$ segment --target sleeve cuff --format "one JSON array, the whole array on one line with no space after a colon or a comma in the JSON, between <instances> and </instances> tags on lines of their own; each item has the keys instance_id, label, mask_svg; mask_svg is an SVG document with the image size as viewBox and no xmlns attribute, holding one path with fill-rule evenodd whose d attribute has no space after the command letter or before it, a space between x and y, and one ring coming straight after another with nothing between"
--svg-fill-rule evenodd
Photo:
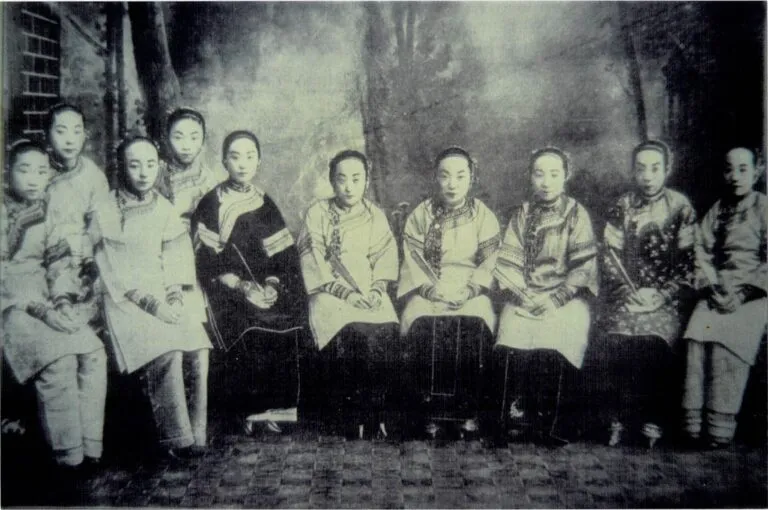
<instances>
[{"instance_id":1,"label":"sleeve cuff","mask_svg":"<svg viewBox=\"0 0 768 510\"><path fill-rule=\"evenodd\" d=\"M324 285L323 290L338 298L338 299L345 300L352 294L352 290L336 282L331 282Z\"/></svg>"},{"instance_id":2,"label":"sleeve cuff","mask_svg":"<svg viewBox=\"0 0 768 510\"><path fill-rule=\"evenodd\" d=\"M555 291L550 294L550 297L555 305L555 306L559 308L563 306L573 299L576 294L576 290L569 286L565 285L560 285Z\"/></svg>"},{"instance_id":3,"label":"sleeve cuff","mask_svg":"<svg viewBox=\"0 0 768 510\"><path fill-rule=\"evenodd\" d=\"M46 314L50 308L46 304L38 302L30 302L26 308L27 313L31 316L37 319L42 320L44 319Z\"/></svg>"}]
</instances>

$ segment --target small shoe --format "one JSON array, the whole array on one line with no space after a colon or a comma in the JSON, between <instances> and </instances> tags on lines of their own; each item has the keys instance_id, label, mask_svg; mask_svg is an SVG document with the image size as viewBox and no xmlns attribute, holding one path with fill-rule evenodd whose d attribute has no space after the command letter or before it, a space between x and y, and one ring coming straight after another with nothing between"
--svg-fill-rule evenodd
<instances>
[{"instance_id":1,"label":"small shoe","mask_svg":"<svg viewBox=\"0 0 768 510\"><path fill-rule=\"evenodd\" d=\"M612 447L617 446L621 441L622 437L622 433L624 429L623 425L618 421L612 421L610 428L610 436L607 444Z\"/></svg>"},{"instance_id":2,"label":"small shoe","mask_svg":"<svg viewBox=\"0 0 768 510\"><path fill-rule=\"evenodd\" d=\"M387 429L385 423L381 422L380 422L378 426L378 429L376 433L376 439L379 440L385 440L388 438L388 434Z\"/></svg>"},{"instance_id":3,"label":"small shoe","mask_svg":"<svg viewBox=\"0 0 768 510\"><path fill-rule=\"evenodd\" d=\"M280 427L275 421L271 420L266 420L264 423L265 430L266 430L271 433L276 434L280 434L282 433L282 429Z\"/></svg>"},{"instance_id":4,"label":"small shoe","mask_svg":"<svg viewBox=\"0 0 768 510\"><path fill-rule=\"evenodd\" d=\"M442 431L440 426L436 422L431 422L426 425L425 431L429 438L434 439L438 437Z\"/></svg>"},{"instance_id":5,"label":"small shoe","mask_svg":"<svg viewBox=\"0 0 768 510\"><path fill-rule=\"evenodd\" d=\"M656 424L648 422L644 424L641 431L643 436L648 440L648 446L651 450L655 446L656 442L662 437L662 429Z\"/></svg>"},{"instance_id":6,"label":"small shoe","mask_svg":"<svg viewBox=\"0 0 768 510\"><path fill-rule=\"evenodd\" d=\"M192 460L202 458L206 454L207 448L199 445L191 445L191 446L180 448L171 448L167 450L167 456L172 459L177 460Z\"/></svg>"}]
</instances>

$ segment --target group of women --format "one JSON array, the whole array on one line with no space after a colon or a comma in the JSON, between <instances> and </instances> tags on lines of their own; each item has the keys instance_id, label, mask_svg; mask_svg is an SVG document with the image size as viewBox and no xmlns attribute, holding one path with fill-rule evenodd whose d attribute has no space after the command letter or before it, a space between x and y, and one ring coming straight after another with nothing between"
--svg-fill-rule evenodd
<instances>
[{"instance_id":1,"label":"group of women","mask_svg":"<svg viewBox=\"0 0 768 510\"><path fill-rule=\"evenodd\" d=\"M275 202L253 182L262 156L259 140L250 131L234 131L224 139L221 156L229 178L219 183L200 156L207 132L202 114L183 107L168 116L164 152L148 137L129 138L119 147L116 189L109 190L104 173L84 155L85 119L79 108L61 103L48 112L47 146L25 139L12 145L7 154L7 187L2 207L2 294L5 362L19 383L35 385L42 424L56 463L66 467L100 464L109 358L122 374L136 374L147 392L162 452L175 459L204 455L209 391L234 412L245 414L249 430L257 420L279 433L281 421L296 421L298 404L353 428L354 436L387 435L387 424L398 416L419 424L433 437L452 429L471 435L482 425L496 440L523 433L550 444L564 444L569 434L562 416L569 405L584 406L584 381L599 381L610 397L609 443L618 444L626 427L636 427L652 445L670 420L670 409L681 409L688 438L710 446L727 445L733 437L746 383L766 327L766 196L752 189L762 168L755 152L738 146L726 154L723 195L699 224L688 198L664 185L672 168L672 152L660 141L644 141L632 153L633 188L609 212L602 245L596 241L589 212L564 191L573 170L566 152L551 146L533 152L529 163L531 197L515 209L503 233L494 212L470 193L477 176L472 156L459 146L446 148L433 164L438 191L410 212L398 244L384 211L365 197L371 170L365 155L352 149L339 152L328 164L334 196L311 205L295 242ZM670 402L677 378L683 395ZM686 362L683 369L674 360L681 351Z\"/></svg>"}]
</instances>

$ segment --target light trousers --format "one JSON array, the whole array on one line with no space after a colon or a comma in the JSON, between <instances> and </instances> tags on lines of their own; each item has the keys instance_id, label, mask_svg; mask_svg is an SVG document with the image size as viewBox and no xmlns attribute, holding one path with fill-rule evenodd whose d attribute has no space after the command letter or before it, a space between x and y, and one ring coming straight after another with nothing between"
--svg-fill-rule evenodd
<instances>
[{"instance_id":1,"label":"light trousers","mask_svg":"<svg viewBox=\"0 0 768 510\"><path fill-rule=\"evenodd\" d=\"M38 403L38 410L46 439L53 451L56 463L74 466L81 464L85 456L98 459L102 456L103 446L104 413L107 383L106 354L102 348L87 354L71 355L65 356L46 366L37 376L34 381Z\"/></svg>"}]
</instances>

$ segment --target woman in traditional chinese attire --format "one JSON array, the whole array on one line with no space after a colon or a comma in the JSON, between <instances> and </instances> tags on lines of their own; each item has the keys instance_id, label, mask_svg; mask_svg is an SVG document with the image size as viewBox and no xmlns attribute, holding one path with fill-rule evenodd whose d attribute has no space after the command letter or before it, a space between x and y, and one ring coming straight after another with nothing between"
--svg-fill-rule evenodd
<instances>
[{"instance_id":1,"label":"woman in traditional chinese attire","mask_svg":"<svg viewBox=\"0 0 768 510\"><path fill-rule=\"evenodd\" d=\"M556 445L565 444L565 432L560 430L558 417L568 393L578 381L578 369L582 366L590 324L589 294L597 295L597 248L589 214L578 202L564 193L565 182L570 175L568 158L560 149L549 147L533 152L530 165L532 198L515 209L506 231L494 274L505 296L505 304L500 318L494 355L494 389L498 393L495 408L503 430L509 426L518 430L527 428L539 440Z\"/></svg>"},{"instance_id":2,"label":"woman in traditional chinese attire","mask_svg":"<svg viewBox=\"0 0 768 510\"><path fill-rule=\"evenodd\" d=\"M741 146L727 152L724 196L710 209L701 222L696 241L696 284L702 297L696 306L685 333L687 352L687 364L684 387L683 408L685 415L685 430L692 440L702 441L705 446L716 447L728 446L733 438L748 378L766 331L767 316L768 265L766 261L768 203L765 194L752 190L763 168L754 152Z\"/></svg>"},{"instance_id":3,"label":"woman in traditional chinese attire","mask_svg":"<svg viewBox=\"0 0 768 510\"><path fill-rule=\"evenodd\" d=\"M642 424L642 433L651 445L660 437L666 421L676 414L682 369L674 350L690 310L689 303L692 297L695 213L688 199L680 193L666 187L665 182L671 171L671 153L666 145L658 141L646 141L633 150L634 190L622 196L609 212L604 236L605 244L601 257L604 304L594 345L590 346L590 365L594 363L596 370L590 375L609 387L608 399L604 393L600 395L600 405L609 407L612 414L610 445L617 445L627 420Z\"/></svg>"},{"instance_id":4,"label":"woman in traditional chinese attire","mask_svg":"<svg viewBox=\"0 0 768 510\"><path fill-rule=\"evenodd\" d=\"M433 437L443 431L437 422L459 422L461 431L472 434L477 431L483 391L484 370L490 350L496 319L488 293L491 282L491 274L500 240L499 222L493 212L478 199L467 195L476 177L474 163L468 152L458 147L450 147L438 155L435 164L438 193L417 206L408 218L404 230L404 257L399 280L398 297L406 301L401 320L401 330L412 365L408 371L414 379L410 384L417 393L418 399L407 404L412 412L420 414L423 408L428 418L426 432Z\"/></svg>"},{"instance_id":5,"label":"woman in traditional chinese attire","mask_svg":"<svg viewBox=\"0 0 768 510\"><path fill-rule=\"evenodd\" d=\"M19 384L33 383L37 397L38 411L45 437L58 466L73 467L84 464L92 468L99 464L103 448L103 431L106 390L106 357L102 343L86 323L92 314L87 305L72 303L66 293L69 283L78 279L79 267L74 267L63 252L50 249L52 218L46 216L45 190L52 173L46 148L25 140L13 145L7 156L9 170L6 176L8 185L0 210L0 260L2 279L0 294L2 305L4 341L3 354L11 373Z\"/></svg>"},{"instance_id":6,"label":"woman in traditional chinese attire","mask_svg":"<svg viewBox=\"0 0 768 510\"><path fill-rule=\"evenodd\" d=\"M119 371L128 374L138 373L146 386L163 454L176 458L200 457L205 451L207 418L207 385L208 351L211 346L199 315L186 307L187 288L193 287L196 281L192 244L186 229L171 204L154 190L159 170L158 150L150 139L139 137L123 142L119 151L118 188L111 193L111 200L95 213L91 232L96 248L96 260L105 286L104 307L112 355Z\"/></svg>"},{"instance_id":7,"label":"woman in traditional chinese attire","mask_svg":"<svg viewBox=\"0 0 768 510\"><path fill-rule=\"evenodd\" d=\"M321 391L326 393L327 399L321 400L339 419L356 428L347 432L359 435L375 433L386 437L385 413L388 409L390 390L396 387L392 362L396 349L398 320L387 291L388 284L397 279L398 263L397 247L386 216L382 210L364 197L369 180L368 161L362 153L349 150L338 153L330 162L329 179L335 191L333 198L316 202L308 209L299 240L302 271L309 298L310 325L320 351Z\"/></svg>"},{"instance_id":8,"label":"woman in traditional chinese attire","mask_svg":"<svg viewBox=\"0 0 768 510\"><path fill-rule=\"evenodd\" d=\"M55 171L48 187L48 216L55 220L55 227L50 233L50 249L61 256L66 256L75 270L66 278L55 279L64 287L55 293L61 296L65 295L71 303L81 305L82 313L89 311L88 322L97 330L101 329L98 298L94 292L97 273L93 258L93 246L86 232L95 211L108 199L109 187L105 174L90 158L82 153L87 137L86 120L80 108L70 104L62 103L54 106L48 111L46 122L46 132L52 163Z\"/></svg>"},{"instance_id":9,"label":"woman in traditional chinese attire","mask_svg":"<svg viewBox=\"0 0 768 510\"><path fill-rule=\"evenodd\" d=\"M222 149L223 163L230 177L204 196L192 217L192 231L197 245L196 260L200 280L209 303L209 322L216 344L212 366L213 391L220 396L228 410L238 415L246 414L246 430L250 431L254 421L264 421L270 431L279 432L278 421L296 422L300 391L304 391L306 371L302 369L309 353L306 330L306 295L302 285L298 252L281 214L273 200L252 182L259 167L261 151L258 139L249 131L234 131L225 138Z\"/></svg>"}]
</instances>

